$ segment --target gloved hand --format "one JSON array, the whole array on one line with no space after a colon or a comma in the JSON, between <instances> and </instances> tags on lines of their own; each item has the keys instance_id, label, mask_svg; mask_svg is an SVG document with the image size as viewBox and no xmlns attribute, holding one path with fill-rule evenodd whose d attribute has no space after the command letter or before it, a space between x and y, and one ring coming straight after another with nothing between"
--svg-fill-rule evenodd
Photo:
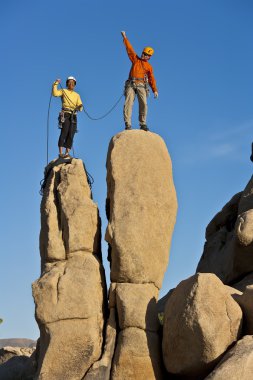
<instances>
[{"instance_id":1,"label":"gloved hand","mask_svg":"<svg viewBox=\"0 0 253 380\"><path fill-rule=\"evenodd\" d=\"M156 92L158 91L154 92L154 98L158 98L158 92Z\"/></svg>"},{"instance_id":2,"label":"gloved hand","mask_svg":"<svg viewBox=\"0 0 253 380\"><path fill-rule=\"evenodd\" d=\"M124 39L125 37L126 39L126 32L125 31L121 31L121 33Z\"/></svg>"}]
</instances>

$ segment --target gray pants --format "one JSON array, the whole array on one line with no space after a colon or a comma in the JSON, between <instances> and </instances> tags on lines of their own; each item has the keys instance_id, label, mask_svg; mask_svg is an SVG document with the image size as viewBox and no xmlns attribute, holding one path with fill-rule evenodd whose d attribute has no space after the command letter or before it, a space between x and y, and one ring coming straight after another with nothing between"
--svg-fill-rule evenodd
<instances>
[{"instance_id":1,"label":"gray pants","mask_svg":"<svg viewBox=\"0 0 253 380\"><path fill-rule=\"evenodd\" d=\"M138 101L139 105L139 124L142 125L146 125L147 109L148 109L147 104L147 96L145 88L140 86L136 86L135 89L131 86L130 85L126 87L125 92L125 97L124 112L123 110L125 124L131 126L132 107L135 99L135 95L137 94Z\"/></svg>"}]
</instances>

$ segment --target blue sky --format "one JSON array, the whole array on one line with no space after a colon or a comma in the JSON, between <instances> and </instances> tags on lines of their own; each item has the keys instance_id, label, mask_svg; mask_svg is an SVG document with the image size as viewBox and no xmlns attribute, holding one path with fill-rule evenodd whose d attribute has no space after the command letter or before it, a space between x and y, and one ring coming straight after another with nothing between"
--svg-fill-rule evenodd
<instances>
[{"instance_id":1,"label":"blue sky","mask_svg":"<svg viewBox=\"0 0 253 380\"><path fill-rule=\"evenodd\" d=\"M177 220L170 255L170 262L164 280L161 296L183 279L193 274L203 249L205 228L209 221L234 194L244 188L252 173L252 165L249 159L253 127L252 101L253 89L252 69L253 65L253 3L249 0L179 0L126 2L77 0L71 3L64 0L24 1L12 0L1 3L0 37L2 58L0 62L1 82L1 128L2 146L0 218L1 253L0 286L0 316L5 321L0 327L0 338L16 337L37 338L39 334L34 317L34 307L30 284L39 277L40 261L39 251L40 205L39 185L46 162L46 117L52 82L59 77L64 81L69 74L77 78L77 87L87 111L95 118L107 111L122 94L124 82L127 78L130 66L119 32L124 29L138 54L146 44L154 47L155 53L151 60L159 91L159 100L149 99L148 126L165 140L171 156L179 206ZM106 194L106 175L105 164L108 145L111 137L123 129L122 102L106 119L97 122L91 121L83 114L79 115L79 130L74 143L76 156L83 159L89 171L94 176L93 195L99 207L102 219L103 235L107 224L104 211ZM58 133L56 118L61 103L56 98L52 100L50 115L49 160L56 158ZM138 128L136 103L133 115L133 127ZM103 242L103 253L106 270L107 245Z\"/></svg>"}]
</instances>

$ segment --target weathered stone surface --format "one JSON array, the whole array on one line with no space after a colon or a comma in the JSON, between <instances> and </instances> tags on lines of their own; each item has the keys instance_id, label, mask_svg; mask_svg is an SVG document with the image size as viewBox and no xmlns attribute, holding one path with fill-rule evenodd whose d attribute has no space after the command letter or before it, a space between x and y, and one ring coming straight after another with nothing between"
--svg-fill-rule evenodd
<instances>
[{"instance_id":1,"label":"weathered stone surface","mask_svg":"<svg viewBox=\"0 0 253 380\"><path fill-rule=\"evenodd\" d=\"M234 196L212 220L206 228L206 241L203 254L197 268L197 272L211 272L216 274L224 283L229 284L233 283L243 276L253 271L253 182L253 178L251 178L244 191L239 193Z\"/></svg>"},{"instance_id":2,"label":"weathered stone surface","mask_svg":"<svg viewBox=\"0 0 253 380\"><path fill-rule=\"evenodd\" d=\"M102 357L99 361L95 362L83 379L84 380L110 380L110 376L113 354L114 354L116 338L116 330L115 309L110 307L110 313L106 328L105 344L103 352Z\"/></svg>"},{"instance_id":3,"label":"weathered stone surface","mask_svg":"<svg viewBox=\"0 0 253 380\"><path fill-rule=\"evenodd\" d=\"M162 366L160 358L160 343L157 334L150 332L146 332L137 328L127 328L119 333L117 347L113 362L111 380L157 380L164 379L161 370Z\"/></svg>"},{"instance_id":4,"label":"weathered stone surface","mask_svg":"<svg viewBox=\"0 0 253 380\"><path fill-rule=\"evenodd\" d=\"M214 273L225 283L229 283L233 269L234 252L235 244L234 227L238 213L238 206L242 193L238 193L226 204L220 212L216 214L209 224L206 229L206 242L204 247L204 251L196 270L198 272Z\"/></svg>"},{"instance_id":5,"label":"weathered stone surface","mask_svg":"<svg viewBox=\"0 0 253 380\"><path fill-rule=\"evenodd\" d=\"M66 259L69 254L82 251L93 253L100 255L101 251L100 242L100 220L97 205L92 201L90 190L82 161L78 159L72 159L71 163L65 164L57 164L58 160L53 162L47 167L47 179L41 206L41 220L40 249L42 260L47 261L62 260Z\"/></svg>"},{"instance_id":6,"label":"weathered stone surface","mask_svg":"<svg viewBox=\"0 0 253 380\"><path fill-rule=\"evenodd\" d=\"M174 290L174 288L172 289L170 289L167 294L158 300L157 305L158 313L162 313L163 315L165 308L166 304L168 300L172 294Z\"/></svg>"},{"instance_id":7,"label":"weathered stone surface","mask_svg":"<svg viewBox=\"0 0 253 380\"><path fill-rule=\"evenodd\" d=\"M206 375L212 370L228 347L240 337L242 318L242 312L239 306L229 293L228 289L221 282L214 274L204 274L197 274L182 282L177 286L168 300L166 306L164 316L163 341L163 357L166 368L170 373L179 375L197 377Z\"/></svg>"},{"instance_id":8,"label":"weathered stone surface","mask_svg":"<svg viewBox=\"0 0 253 380\"><path fill-rule=\"evenodd\" d=\"M239 340L233 348L227 352L221 361L209 376L206 377L206 380L248 380L252 379L253 375L253 336L249 335L248 336L244 336L242 340Z\"/></svg>"},{"instance_id":9,"label":"weathered stone surface","mask_svg":"<svg viewBox=\"0 0 253 380\"><path fill-rule=\"evenodd\" d=\"M246 289L243 294L236 297L236 300L241 307L242 309L245 320L244 328L244 332L249 335L253 335L253 285L251 285L246 287Z\"/></svg>"},{"instance_id":10,"label":"weathered stone surface","mask_svg":"<svg viewBox=\"0 0 253 380\"><path fill-rule=\"evenodd\" d=\"M21 356L30 357L34 351L34 349L33 348L25 347L15 347L7 346L0 349L0 365L15 356Z\"/></svg>"},{"instance_id":11,"label":"weathered stone surface","mask_svg":"<svg viewBox=\"0 0 253 380\"><path fill-rule=\"evenodd\" d=\"M250 245L253 241L253 209L251 209L239 215L238 220L236 226L236 234L239 241L241 245L246 246Z\"/></svg>"},{"instance_id":12,"label":"weathered stone surface","mask_svg":"<svg viewBox=\"0 0 253 380\"><path fill-rule=\"evenodd\" d=\"M117 283L112 283L110 284L109 295L109 308L116 308L116 289Z\"/></svg>"},{"instance_id":13,"label":"weathered stone surface","mask_svg":"<svg viewBox=\"0 0 253 380\"><path fill-rule=\"evenodd\" d=\"M253 273L250 273L247 275L240 281L232 284L231 286L236 289L242 292L244 292L245 291L247 286L249 285L253 285Z\"/></svg>"},{"instance_id":14,"label":"weathered stone surface","mask_svg":"<svg viewBox=\"0 0 253 380\"><path fill-rule=\"evenodd\" d=\"M30 356L33 354L34 350L33 348L23 347L12 347L8 346L0 349L0 380L21 380L25 378L22 376L29 360Z\"/></svg>"},{"instance_id":15,"label":"weathered stone surface","mask_svg":"<svg viewBox=\"0 0 253 380\"><path fill-rule=\"evenodd\" d=\"M235 300L239 294L240 297L242 294L242 292L232 287L225 285L225 290L226 288L228 292Z\"/></svg>"},{"instance_id":16,"label":"weathered stone surface","mask_svg":"<svg viewBox=\"0 0 253 380\"><path fill-rule=\"evenodd\" d=\"M122 330L129 327L136 327L145 330L156 332L159 327L159 323L157 313L157 307L158 289L152 284L132 284L122 283L116 285L116 300L119 323L120 329Z\"/></svg>"},{"instance_id":17,"label":"weathered stone surface","mask_svg":"<svg viewBox=\"0 0 253 380\"><path fill-rule=\"evenodd\" d=\"M172 175L171 161L166 147L161 137L153 133L135 130L121 132L112 138L109 148L107 159L107 176L108 192L107 213L110 217L106 233L106 238L111 248L111 282L154 283L159 289L168 263L170 243L176 217L177 201Z\"/></svg>"},{"instance_id":18,"label":"weathered stone surface","mask_svg":"<svg viewBox=\"0 0 253 380\"><path fill-rule=\"evenodd\" d=\"M93 364L101 358L102 349L106 286L104 272L101 261L100 222L97 205L91 200L91 193L82 161L73 159L64 164L61 159L50 163L46 170L46 180L41 207L41 224L40 245L42 264L42 277L33 283L33 292L36 308L36 317L40 330L40 348L38 352L38 368L35 379L42 380L78 380L82 379Z\"/></svg>"},{"instance_id":19,"label":"weathered stone surface","mask_svg":"<svg viewBox=\"0 0 253 380\"><path fill-rule=\"evenodd\" d=\"M101 354L102 332L98 327L97 317L86 319L81 319L63 320L46 324L40 327L41 333L41 353L38 365L38 374L36 379L41 380L57 380L61 379L76 380L80 380L95 361L98 360Z\"/></svg>"},{"instance_id":20,"label":"weathered stone surface","mask_svg":"<svg viewBox=\"0 0 253 380\"><path fill-rule=\"evenodd\" d=\"M44 274L40 279L33 283L33 294L36 305L36 318L40 323L49 323L63 320L81 318L85 319L97 316L97 322L101 329L101 324L103 320L103 285L102 281L103 277L102 268L98 260L95 256L80 252L66 261L62 261L47 265Z\"/></svg>"}]
</instances>

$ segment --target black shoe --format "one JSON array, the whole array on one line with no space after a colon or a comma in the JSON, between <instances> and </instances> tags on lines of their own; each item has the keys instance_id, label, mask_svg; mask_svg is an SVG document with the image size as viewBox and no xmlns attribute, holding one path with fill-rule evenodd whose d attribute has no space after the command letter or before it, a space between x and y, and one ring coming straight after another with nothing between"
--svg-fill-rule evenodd
<instances>
[{"instance_id":1,"label":"black shoe","mask_svg":"<svg viewBox=\"0 0 253 380\"><path fill-rule=\"evenodd\" d=\"M149 127L148 129L147 125L140 125L140 129L145 131L149 131Z\"/></svg>"},{"instance_id":2,"label":"black shoe","mask_svg":"<svg viewBox=\"0 0 253 380\"><path fill-rule=\"evenodd\" d=\"M130 125L126 123L125 126L125 130L131 130L131 125Z\"/></svg>"}]
</instances>

